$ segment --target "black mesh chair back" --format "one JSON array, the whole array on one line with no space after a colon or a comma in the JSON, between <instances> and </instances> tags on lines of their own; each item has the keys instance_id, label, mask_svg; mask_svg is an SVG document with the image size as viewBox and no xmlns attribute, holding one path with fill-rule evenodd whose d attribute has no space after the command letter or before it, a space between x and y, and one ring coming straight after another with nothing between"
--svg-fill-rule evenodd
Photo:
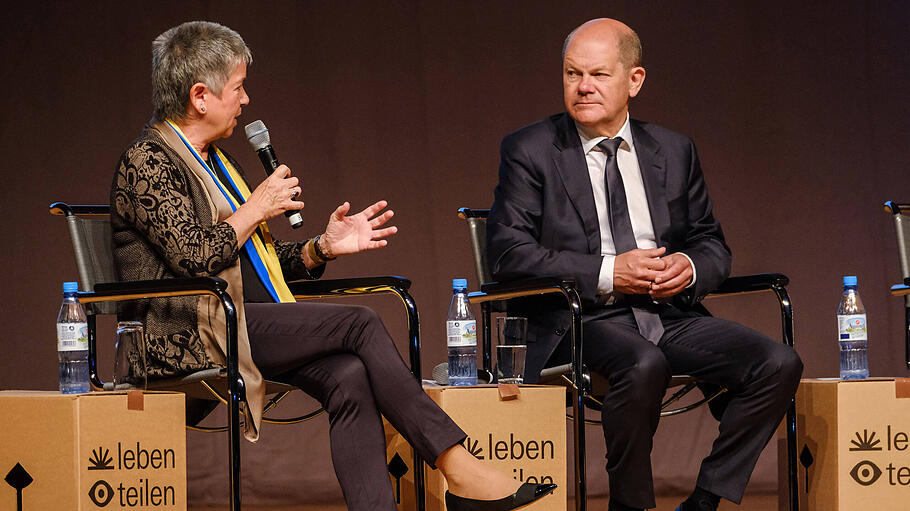
<instances>
[{"instance_id":1,"label":"black mesh chair back","mask_svg":"<svg viewBox=\"0 0 910 511\"><path fill-rule=\"evenodd\" d=\"M889 201L884 204L885 211L892 214L895 225L895 229L898 248L898 256L904 285L910 286L910 204L902 204L895 201Z\"/></svg>"},{"instance_id":2,"label":"black mesh chair back","mask_svg":"<svg viewBox=\"0 0 910 511\"><path fill-rule=\"evenodd\" d=\"M901 270L902 282L891 287L891 295L903 297L905 309L905 360L909 371L910 369L910 203L901 203L894 201L889 201L884 204L885 211L892 214L895 225L899 262Z\"/></svg>"},{"instance_id":3,"label":"black mesh chair back","mask_svg":"<svg viewBox=\"0 0 910 511\"><path fill-rule=\"evenodd\" d=\"M486 217L489 210L477 210L466 208L461 208L458 213L467 223L471 240L472 253L475 264L475 270L480 286L492 281L485 248L486 244Z\"/></svg>"},{"instance_id":4,"label":"black mesh chair back","mask_svg":"<svg viewBox=\"0 0 910 511\"><path fill-rule=\"evenodd\" d=\"M91 291L96 283L116 282L111 246L111 230L108 211L106 207L83 211L81 215L71 214L64 216L69 230L80 279L80 288L84 291ZM87 304L88 313L103 314L114 314L118 311L115 302L99 302ZM61 209L60 214L65 214Z\"/></svg>"},{"instance_id":5,"label":"black mesh chair back","mask_svg":"<svg viewBox=\"0 0 910 511\"><path fill-rule=\"evenodd\" d=\"M459 216L466 221L468 226L473 258L475 265L475 273L480 287L493 281L488 262L486 249L487 215L490 210L463 208L459 209ZM506 312L506 301L496 301L490 303L493 312Z\"/></svg>"}]
</instances>

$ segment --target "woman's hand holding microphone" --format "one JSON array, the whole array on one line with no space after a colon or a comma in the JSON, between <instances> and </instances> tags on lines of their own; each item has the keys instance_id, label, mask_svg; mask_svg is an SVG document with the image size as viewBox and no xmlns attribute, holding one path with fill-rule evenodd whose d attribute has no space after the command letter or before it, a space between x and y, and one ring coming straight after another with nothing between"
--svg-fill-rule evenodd
<instances>
[{"instance_id":1,"label":"woman's hand holding microphone","mask_svg":"<svg viewBox=\"0 0 910 511\"><path fill-rule=\"evenodd\" d=\"M298 178L290 175L290 169L285 165L280 165L274 172L261 182L237 211L226 220L236 231L239 245L242 246L261 222L269 220L289 210L299 210L304 207L304 203L295 199L301 195L301 189Z\"/></svg>"},{"instance_id":2,"label":"woman's hand holding microphone","mask_svg":"<svg viewBox=\"0 0 910 511\"><path fill-rule=\"evenodd\" d=\"M302 193L298 178L290 175L290 169L285 165L281 165L260 184L251 194L244 206L249 205L253 207L258 211L259 221L266 221L282 214L288 210L301 210L304 206L304 202L295 200Z\"/></svg>"}]
</instances>

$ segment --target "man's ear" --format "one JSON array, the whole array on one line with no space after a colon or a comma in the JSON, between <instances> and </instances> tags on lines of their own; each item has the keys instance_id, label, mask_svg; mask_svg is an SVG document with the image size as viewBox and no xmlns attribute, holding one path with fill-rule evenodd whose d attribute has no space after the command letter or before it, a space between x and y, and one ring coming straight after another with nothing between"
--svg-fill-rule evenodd
<instances>
[{"instance_id":1,"label":"man's ear","mask_svg":"<svg viewBox=\"0 0 910 511\"><path fill-rule=\"evenodd\" d=\"M644 68L640 66L636 66L629 70L629 97L634 98L640 91L645 79L646 73Z\"/></svg>"}]
</instances>

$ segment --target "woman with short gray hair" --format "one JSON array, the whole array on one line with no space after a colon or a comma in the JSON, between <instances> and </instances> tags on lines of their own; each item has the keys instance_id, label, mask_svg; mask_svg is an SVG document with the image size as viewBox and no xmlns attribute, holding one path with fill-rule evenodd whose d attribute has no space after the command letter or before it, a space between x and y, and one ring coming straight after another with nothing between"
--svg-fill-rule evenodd
<instances>
[{"instance_id":1,"label":"woman with short gray hair","mask_svg":"<svg viewBox=\"0 0 910 511\"><path fill-rule=\"evenodd\" d=\"M195 22L171 28L155 38L152 44L152 75L154 114L157 119L181 120L186 116L187 91L197 82L206 83L213 91L221 91L233 70L242 63L248 66L253 62L251 52L239 34L227 27L215 23Z\"/></svg>"},{"instance_id":2,"label":"woman with short gray hair","mask_svg":"<svg viewBox=\"0 0 910 511\"><path fill-rule=\"evenodd\" d=\"M211 22L188 22L165 31L153 42L153 120L120 157L110 194L114 257L122 281L214 275L228 281L228 291L237 307L240 371L246 387L246 438L257 440L264 397L264 377L294 385L318 399L329 414L333 463L349 509L396 510L385 458L385 442L380 413L448 480L446 499L448 510L503 510L519 508L552 492L556 485L523 484L481 463L460 445L466 434L426 395L410 373L377 315L367 307L295 302L285 280L320 278L327 262L340 256L383 247L398 228L386 225L393 213L382 200L351 216L347 201L334 210L323 233L306 241L273 241L265 222L286 212L303 208L298 180L284 164L251 191L237 162L213 143L231 135L248 97L243 85L252 55L240 35L228 28ZM224 358L223 312L209 303L210 297L183 297L164 300L131 302L124 315L147 325L149 376L170 376L221 365Z\"/></svg>"}]
</instances>

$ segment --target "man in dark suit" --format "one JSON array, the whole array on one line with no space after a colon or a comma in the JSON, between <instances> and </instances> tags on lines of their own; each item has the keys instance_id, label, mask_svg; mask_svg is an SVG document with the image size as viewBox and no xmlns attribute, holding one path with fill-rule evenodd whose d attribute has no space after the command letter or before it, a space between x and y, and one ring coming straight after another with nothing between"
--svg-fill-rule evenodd
<instances>
[{"instance_id":1,"label":"man in dark suit","mask_svg":"<svg viewBox=\"0 0 910 511\"><path fill-rule=\"evenodd\" d=\"M701 467L695 489L679 510L715 510L720 497L739 503L757 459L782 418L798 385L803 366L793 349L741 325L709 316L699 301L728 277L732 257L713 212L695 148L690 139L659 126L629 119L628 101L639 93L645 77L639 39L632 29L615 20L597 19L579 26L565 40L563 64L564 99L567 113L555 115L507 136L502 143L499 182L488 221L489 262L495 279L502 280L545 275L573 277L583 301L583 357L587 366L607 377L611 385L602 408L612 511L654 508L650 453L661 401L671 374L688 374L729 389L729 398L720 418L719 435ZM567 336L569 317L563 304L544 297L519 303L516 311L529 317L527 381L534 382L543 367L565 363L571 358Z\"/></svg>"}]
</instances>

